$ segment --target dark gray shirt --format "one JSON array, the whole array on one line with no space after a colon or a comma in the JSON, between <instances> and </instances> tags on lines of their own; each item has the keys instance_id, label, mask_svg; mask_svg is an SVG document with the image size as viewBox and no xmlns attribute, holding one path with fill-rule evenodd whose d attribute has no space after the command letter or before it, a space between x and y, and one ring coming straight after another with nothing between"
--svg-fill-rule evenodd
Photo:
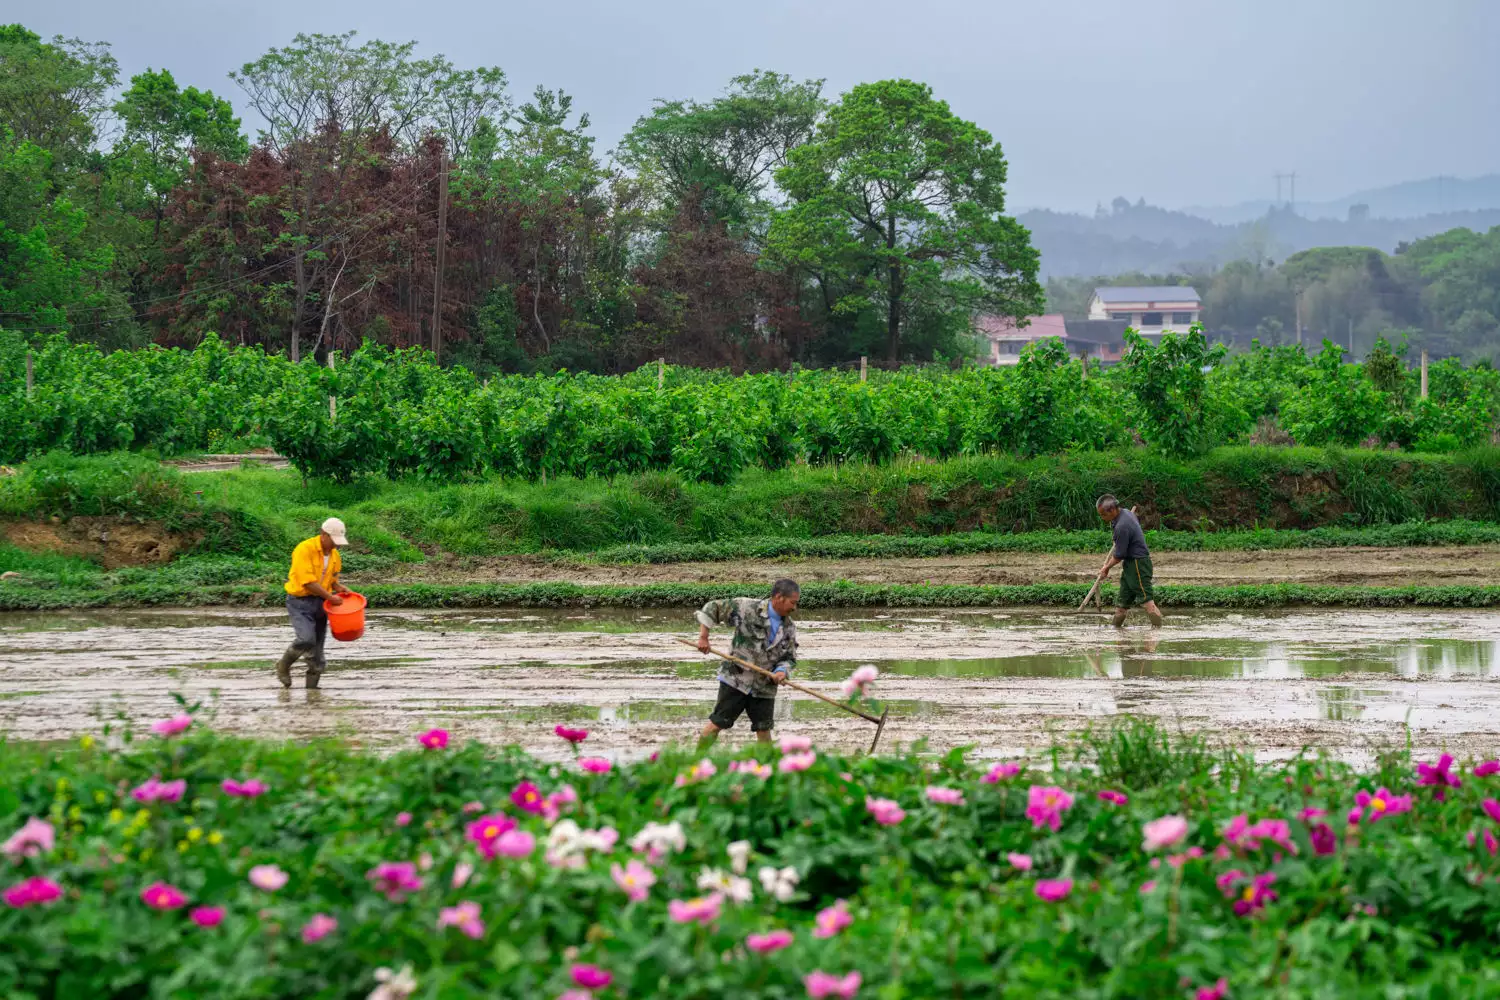
<instances>
[{"instance_id":1,"label":"dark gray shirt","mask_svg":"<svg viewBox=\"0 0 1500 1000\"><path fill-rule=\"evenodd\" d=\"M1150 554L1145 541L1143 531L1136 515L1127 509L1121 508L1112 526L1114 545L1114 558L1119 559L1130 559L1149 558Z\"/></svg>"}]
</instances>

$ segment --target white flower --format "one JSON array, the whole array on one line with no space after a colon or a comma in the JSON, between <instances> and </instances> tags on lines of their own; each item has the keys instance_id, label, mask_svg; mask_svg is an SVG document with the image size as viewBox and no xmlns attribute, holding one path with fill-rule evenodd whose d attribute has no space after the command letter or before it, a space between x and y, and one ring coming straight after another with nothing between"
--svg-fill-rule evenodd
<instances>
[{"instance_id":1,"label":"white flower","mask_svg":"<svg viewBox=\"0 0 1500 1000\"><path fill-rule=\"evenodd\" d=\"M706 893L718 893L738 904L747 903L753 898L753 890L749 880L735 876L717 869L703 868L696 883L699 889Z\"/></svg>"},{"instance_id":2,"label":"white flower","mask_svg":"<svg viewBox=\"0 0 1500 1000\"><path fill-rule=\"evenodd\" d=\"M680 852L686 849L686 840L680 823L675 821L668 824L649 823L631 839L630 846L636 853L647 853L654 859L674 851Z\"/></svg>"},{"instance_id":3,"label":"white flower","mask_svg":"<svg viewBox=\"0 0 1500 1000\"><path fill-rule=\"evenodd\" d=\"M795 894L799 876L795 869L789 866L779 870L769 866L759 868L758 877L764 891L781 902L790 901Z\"/></svg>"},{"instance_id":4,"label":"white flower","mask_svg":"<svg viewBox=\"0 0 1500 1000\"><path fill-rule=\"evenodd\" d=\"M582 832L576 822L570 819L563 819L554 824L550 830L546 841L547 853L562 856L571 854L582 849Z\"/></svg>"},{"instance_id":5,"label":"white flower","mask_svg":"<svg viewBox=\"0 0 1500 1000\"><path fill-rule=\"evenodd\" d=\"M731 868L738 875L743 875L747 869L751 846L750 842L741 840L729 844L726 850L731 862Z\"/></svg>"},{"instance_id":6,"label":"white flower","mask_svg":"<svg viewBox=\"0 0 1500 1000\"><path fill-rule=\"evenodd\" d=\"M379 984L368 996L367 1000L407 1000L418 988L410 965L406 965L397 973L393 973L389 968L381 967L376 970L375 977Z\"/></svg>"}]
</instances>

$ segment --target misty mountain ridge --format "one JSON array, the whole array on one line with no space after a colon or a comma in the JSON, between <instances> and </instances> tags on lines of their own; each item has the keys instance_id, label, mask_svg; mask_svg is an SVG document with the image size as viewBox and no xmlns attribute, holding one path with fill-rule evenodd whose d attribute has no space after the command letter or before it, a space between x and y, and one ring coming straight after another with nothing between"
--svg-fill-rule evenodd
<instances>
[{"instance_id":1,"label":"misty mountain ridge","mask_svg":"<svg viewBox=\"0 0 1500 1000\"><path fill-rule=\"evenodd\" d=\"M1346 219L1352 206L1365 204L1371 217L1393 219L1500 208L1500 174L1488 174L1471 178L1441 176L1364 190L1331 201L1297 202L1295 208L1298 214L1310 219ZM1261 218L1278 203L1270 199L1250 200L1227 206L1188 206L1180 211L1222 225L1235 225ZM1290 195L1290 185L1283 193Z\"/></svg>"}]
</instances>

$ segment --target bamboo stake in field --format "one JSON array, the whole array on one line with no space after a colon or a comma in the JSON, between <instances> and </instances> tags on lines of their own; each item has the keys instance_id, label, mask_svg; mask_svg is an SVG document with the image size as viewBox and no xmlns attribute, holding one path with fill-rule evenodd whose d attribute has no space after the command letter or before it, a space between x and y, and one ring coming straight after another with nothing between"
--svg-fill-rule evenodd
<instances>
[{"instance_id":1,"label":"bamboo stake in field","mask_svg":"<svg viewBox=\"0 0 1500 1000\"><path fill-rule=\"evenodd\" d=\"M784 678L778 682L869 721L877 726L876 733L869 752L874 753L883 730L888 713L888 708L884 709L879 717L874 716L842 702L837 701L788 679ZM719 651L711 647L707 651L714 655L771 679L776 679L773 673L743 659ZM697 642L678 638L676 641L697 649Z\"/></svg>"}]
</instances>

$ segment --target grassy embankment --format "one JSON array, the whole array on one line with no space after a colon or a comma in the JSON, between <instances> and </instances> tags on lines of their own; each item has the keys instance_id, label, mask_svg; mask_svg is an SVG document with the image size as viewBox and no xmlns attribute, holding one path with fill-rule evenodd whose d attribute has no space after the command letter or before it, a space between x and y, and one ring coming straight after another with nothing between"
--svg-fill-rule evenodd
<instances>
[{"instance_id":1,"label":"grassy embankment","mask_svg":"<svg viewBox=\"0 0 1500 1000\"><path fill-rule=\"evenodd\" d=\"M1220 450L1188 463L1136 451L1026 460L1002 457L885 466L797 467L779 473L749 472L723 488L684 482L670 475L541 483L496 479L458 485L372 479L344 486L264 469L183 476L134 455L41 459L0 480L0 534L30 541L26 548L0 542L0 570L21 574L0 584L0 608L275 603L286 552L331 512L346 518L354 541L345 565L368 578L390 565L441 556L461 559L531 553L563 563L627 563L779 557L913 557L985 552L1099 551L1105 536L1092 509L1095 496L1111 491L1138 508L1159 551L1500 543L1500 450L1483 450L1455 456L1242 448ZM383 606L678 604L697 602L723 585L577 586L564 583L478 584L373 584L366 592ZM1173 605L1259 607L1293 604L1478 606L1500 604L1500 588L1467 586L1389 588L1276 585L1160 587L1161 598ZM1022 586L903 586L820 584L806 590L807 604L914 606L1077 603L1084 589L1075 583ZM127 527L160 537L160 551L182 553L163 565L117 565L131 560L97 539Z\"/></svg>"}]
</instances>

